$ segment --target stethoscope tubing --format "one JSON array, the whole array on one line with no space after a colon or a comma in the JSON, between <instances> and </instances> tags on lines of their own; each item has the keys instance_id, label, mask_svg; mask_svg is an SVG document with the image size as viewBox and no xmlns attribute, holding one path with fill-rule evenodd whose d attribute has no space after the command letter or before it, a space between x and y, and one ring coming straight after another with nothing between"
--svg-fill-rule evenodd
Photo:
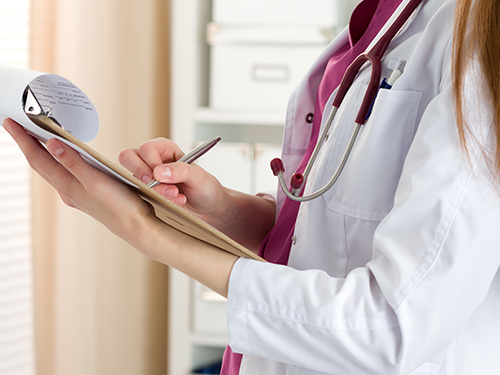
<instances>
[{"instance_id":1,"label":"stethoscope tubing","mask_svg":"<svg viewBox=\"0 0 500 375\"><path fill-rule=\"evenodd\" d=\"M280 185L283 191L287 197L294 201L301 202L305 202L313 200L317 198L327 192L337 181L345 166L347 162L361 128L362 124L355 123L355 126L341 160L334 174L327 184L323 187L315 192L306 196L299 196L293 195L301 193L299 189L294 189L290 192L287 187L284 179L283 172L278 172L278 177Z\"/></svg>"},{"instance_id":2,"label":"stethoscope tubing","mask_svg":"<svg viewBox=\"0 0 500 375\"><path fill-rule=\"evenodd\" d=\"M330 134L330 129L336 114L338 107L333 107L330 113L325 126L316 144L311 156L311 160L315 161L319 154L322 144L329 138ZM314 163L308 163L303 174L304 180L308 180L307 179Z\"/></svg>"},{"instance_id":3,"label":"stethoscope tubing","mask_svg":"<svg viewBox=\"0 0 500 375\"><path fill-rule=\"evenodd\" d=\"M381 61L390 43L408 20L419 5L424 0L411 0L384 34L369 51L360 55L351 63L343 77L332 103L333 107L322 132L316 144L312 154L303 174L297 173L292 176L291 192L287 187L283 177L284 169L282 161L278 159L273 160L271 164L274 174L278 176L280 185L287 197L295 201L302 202L313 200L327 192L337 181L347 162L361 128L366 122L380 86L381 70ZM372 69L369 83L355 121L355 126L340 162L333 176L325 186L313 193L306 196L299 196L305 184L322 146L329 139L330 129L336 114L353 82L361 69L368 61Z\"/></svg>"}]
</instances>

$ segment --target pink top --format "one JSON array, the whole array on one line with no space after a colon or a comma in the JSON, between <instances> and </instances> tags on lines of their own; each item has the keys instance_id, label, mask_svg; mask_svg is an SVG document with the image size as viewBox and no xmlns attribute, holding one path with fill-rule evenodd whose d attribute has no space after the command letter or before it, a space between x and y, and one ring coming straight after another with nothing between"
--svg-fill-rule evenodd
<instances>
[{"instance_id":1,"label":"pink top","mask_svg":"<svg viewBox=\"0 0 500 375\"><path fill-rule=\"evenodd\" d=\"M349 42L342 47L330 58L319 86L315 106L312 134L309 144L297 171L301 174L304 170L316 144L322 120L322 114L330 96L340 83L345 72L349 66L359 54L363 53L402 1L403 0L363 0L352 13L349 25ZM286 199L281 210L274 227L263 242L259 254L269 262L286 265L288 260L294 228L300 204L301 203ZM235 375L239 373L242 355L233 353L228 345L224 355L221 375Z\"/></svg>"}]
</instances>

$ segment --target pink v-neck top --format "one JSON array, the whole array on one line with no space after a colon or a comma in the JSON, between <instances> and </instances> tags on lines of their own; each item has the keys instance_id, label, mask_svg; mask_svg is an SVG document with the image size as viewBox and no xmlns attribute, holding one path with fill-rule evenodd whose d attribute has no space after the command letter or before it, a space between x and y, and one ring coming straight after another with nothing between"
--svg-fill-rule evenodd
<instances>
[{"instance_id":1,"label":"pink v-neck top","mask_svg":"<svg viewBox=\"0 0 500 375\"><path fill-rule=\"evenodd\" d=\"M403 0L363 0L352 13L349 25L349 41L335 53L328 62L318 89L315 106L312 132L309 144L297 171L302 174L312 153L317 141L322 120L322 115L327 102L333 92L339 85L345 72L349 66L359 54L363 53L402 1ZM263 242L259 254L269 262L286 265L289 257L293 234L300 203L286 199L280 212L274 227ZM242 355L233 353L228 346L224 355L221 375L235 375L239 373Z\"/></svg>"}]
</instances>

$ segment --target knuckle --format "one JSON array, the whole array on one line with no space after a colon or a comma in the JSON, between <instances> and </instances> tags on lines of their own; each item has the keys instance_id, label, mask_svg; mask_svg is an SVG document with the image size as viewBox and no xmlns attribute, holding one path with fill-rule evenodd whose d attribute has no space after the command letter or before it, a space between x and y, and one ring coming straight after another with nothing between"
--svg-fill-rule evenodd
<instances>
[{"instance_id":1,"label":"knuckle","mask_svg":"<svg viewBox=\"0 0 500 375\"><path fill-rule=\"evenodd\" d=\"M149 148L149 143L152 141L148 141L144 143L139 146L138 151L140 155L147 151Z\"/></svg>"},{"instance_id":2,"label":"knuckle","mask_svg":"<svg viewBox=\"0 0 500 375\"><path fill-rule=\"evenodd\" d=\"M35 169L36 165L36 160L38 159L30 154L26 154L28 155L25 155L26 160L29 166L33 169Z\"/></svg>"},{"instance_id":3,"label":"knuckle","mask_svg":"<svg viewBox=\"0 0 500 375\"><path fill-rule=\"evenodd\" d=\"M56 188L60 197L64 204L72 208L76 208L75 200L73 198L73 194L71 193L71 189L70 189L65 186L70 186L65 184L64 185L64 181L61 181L61 183L58 187L57 185Z\"/></svg>"},{"instance_id":4,"label":"knuckle","mask_svg":"<svg viewBox=\"0 0 500 375\"><path fill-rule=\"evenodd\" d=\"M174 172L176 182L177 181L182 181L187 183L191 185L199 185L204 182L205 177L205 173L204 169L200 167L195 164L177 163L176 165L176 169Z\"/></svg>"},{"instance_id":5,"label":"knuckle","mask_svg":"<svg viewBox=\"0 0 500 375\"><path fill-rule=\"evenodd\" d=\"M186 173L189 173L192 178L198 181L203 179L204 173L205 172L203 168L195 164L191 164L193 165L186 165Z\"/></svg>"},{"instance_id":6,"label":"knuckle","mask_svg":"<svg viewBox=\"0 0 500 375\"><path fill-rule=\"evenodd\" d=\"M176 169L173 172L177 179L184 181L189 177L190 177L190 169L191 169L189 165L185 163L176 163L173 167Z\"/></svg>"},{"instance_id":7,"label":"knuckle","mask_svg":"<svg viewBox=\"0 0 500 375\"><path fill-rule=\"evenodd\" d=\"M155 147L155 145L159 140L159 138L151 140L145 142L140 145L138 150L140 155L148 152Z\"/></svg>"},{"instance_id":8,"label":"knuckle","mask_svg":"<svg viewBox=\"0 0 500 375\"><path fill-rule=\"evenodd\" d=\"M129 170L133 172L136 167L138 161L137 158L137 154L131 149L124 149L119 153L118 158L119 163L125 167Z\"/></svg>"},{"instance_id":9,"label":"knuckle","mask_svg":"<svg viewBox=\"0 0 500 375\"><path fill-rule=\"evenodd\" d=\"M121 150L118 156L118 159L121 164L124 164L130 160L133 152L131 149L127 148L122 150Z\"/></svg>"},{"instance_id":10,"label":"knuckle","mask_svg":"<svg viewBox=\"0 0 500 375\"><path fill-rule=\"evenodd\" d=\"M152 153L159 154L157 155L163 154L169 150L176 149L176 144L170 140L163 137L159 137L154 139L147 141L140 145L138 151L141 156L148 155Z\"/></svg>"},{"instance_id":11,"label":"knuckle","mask_svg":"<svg viewBox=\"0 0 500 375\"><path fill-rule=\"evenodd\" d=\"M141 145L139 149L139 155L142 160L151 167L153 167L157 165L161 162L160 150L159 146L154 144L152 140L151 142Z\"/></svg>"},{"instance_id":12,"label":"knuckle","mask_svg":"<svg viewBox=\"0 0 500 375\"><path fill-rule=\"evenodd\" d=\"M171 141L168 139L164 137L158 137L150 141L151 143L160 144L169 144Z\"/></svg>"},{"instance_id":13,"label":"knuckle","mask_svg":"<svg viewBox=\"0 0 500 375\"><path fill-rule=\"evenodd\" d=\"M102 195L100 194L104 194L106 193L102 191L101 186L100 184L91 184L85 186L85 189L89 196L94 196L98 197Z\"/></svg>"},{"instance_id":14,"label":"knuckle","mask_svg":"<svg viewBox=\"0 0 500 375\"><path fill-rule=\"evenodd\" d=\"M64 204L68 206L68 207L75 208L75 205L72 199L68 196L64 194L60 193L60 197Z\"/></svg>"},{"instance_id":15,"label":"knuckle","mask_svg":"<svg viewBox=\"0 0 500 375\"><path fill-rule=\"evenodd\" d=\"M177 144L171 140L166 138L157 138L157 141L162 143L165 147L170 148L177 148Z\"/></svg>"},{"instance_id":16,"label":"knuckle","mask_svg":"<svg viewBox=\"0 0 500 375\"><path fill-rule=\"evenodd\" d=\"M66 169L71 170L73 169L77 166L78 162L76 158L72 157L69 157L65 158L61 158L60 160L61 164L63 164Z\"/></svg>"},{"instance_id":17,"label":"knuckle","mask_svg":"<svg viewBox=\"0 0 500 375\"><path fill-rule=\"evenodd\" d=\"M123 149L119 154L118 159L121 164L131 172L135 177L140 178L145 174L151 174L150 170L144 166L144 161L140 157L137 150L133 149Z\"/></svg>"}]
</instances>

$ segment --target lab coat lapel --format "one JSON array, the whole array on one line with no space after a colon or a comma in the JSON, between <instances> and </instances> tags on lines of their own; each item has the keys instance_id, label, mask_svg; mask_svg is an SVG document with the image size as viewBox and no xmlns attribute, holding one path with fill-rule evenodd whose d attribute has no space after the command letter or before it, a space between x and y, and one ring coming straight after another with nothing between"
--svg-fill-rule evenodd
<instances>
[{"instance_id":1,"label":"lab coat lapel","mask_svg":"<svg viewBox=\"0 0 500 375\"><path fill-rule=\"evenodd\" d=\"M326 48L309 70L305 77L290 96L287 108L284 138L282 152L282 159L285 164L285 169L284 178L288 181L293 173L297 169L308 146L311 135L312 128L312 124L307 122L306 118L308 114L314 113L315 101L320 81L323 75L330 57L348 42L348 28L345 28ZM284 194L279 189L277 200L277 213L280 210L284 200Z\"/></svg>"},{"instance_id":2,"label":"lab coat lapel","mask_svg":"<svg viewBox=\"0 0 500 375\"><path fill-rule=\"evenodd\" d=\"M315 100L320 82L328 62L332 55L348 42L348 30L346 27L326 48L309 70L305 77L296 89L292 94L289 101L288 106L286 122L286 128L293 126L294 132L288 135L288 139L285 138L284 147L284 153L293 152L293 150L305 150L308 145L312 126L304 120L309 113L314 113ZM291 168L295 171L295 166Z\"/></svg>"},{"instance_id":3,"label":"lab coat lapel","mask_svg":"<svg viewBox=\"0 0 500 375\"><path fill-rule=\"evenodd\" d=\"M402 12L411 0L403 0L396 10L383 27L367 48L366 51L368 51L380 40L397 18ZM411 24L413 22L420 11L423 5L426 0L423 0L419 5L405 24L393 40L396 40Z\"/></svg>"}]
</instances>

